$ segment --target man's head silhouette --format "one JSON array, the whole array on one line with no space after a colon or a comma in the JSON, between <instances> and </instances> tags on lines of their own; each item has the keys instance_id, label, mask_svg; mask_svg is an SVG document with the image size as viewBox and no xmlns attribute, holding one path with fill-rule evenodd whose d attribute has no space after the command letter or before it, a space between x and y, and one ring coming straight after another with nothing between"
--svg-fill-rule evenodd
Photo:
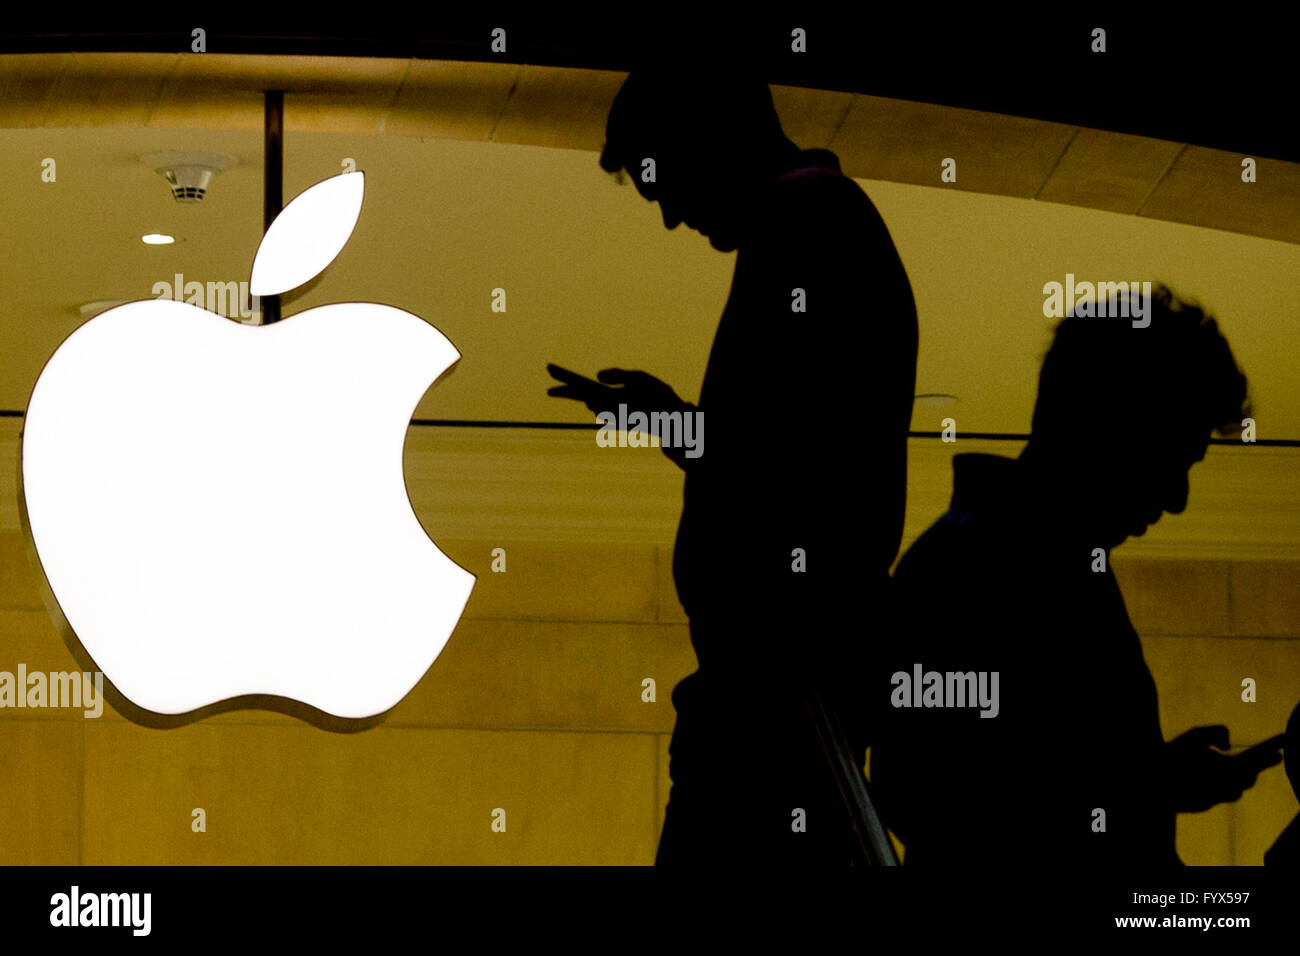
<instances>
[{"instance_id":1,"label":"man's head silhouette","mask_svg":"<svg viewBox=\"0 0 1300 956\"><path fill-rule=\"evenodd\" d=\"M1140 535L1165 512L1180 513L1187 503L1189 469L1204 457L1211 433L1231 434L1240 430L1242 419L1250 414L1246 381L1214 319L1158 284L1151 292L1149 327L1138 328L1125 318L1071 316L1060 323L1042 369L1030 440L1021 458L1034 469L1041 490L1057 503L1067 525L1104 547L1113 547L1129 536ZM1128 316L1129 312L1111 309L1108 314Z\"/></svg>"},{"instance_id":2,"label":"man's head silhouette","mask_svg":"<svg viewBox=\"0 0 1300 956\"><path fill-rule=\"evenodd\" d=\"M788 169L800 150L783 133L767 85L748 69L703 66L697 63L670 67L649 67L633 70L616 97L607 120L606 141L599 163L607 172L627 171L643 197L660 203L666 228L672 229L682 222L710 238L712 246L722 251L736 250L744 234L746 212L751 208L755 189L766 179Z\"/></svg>"}]
</instances>

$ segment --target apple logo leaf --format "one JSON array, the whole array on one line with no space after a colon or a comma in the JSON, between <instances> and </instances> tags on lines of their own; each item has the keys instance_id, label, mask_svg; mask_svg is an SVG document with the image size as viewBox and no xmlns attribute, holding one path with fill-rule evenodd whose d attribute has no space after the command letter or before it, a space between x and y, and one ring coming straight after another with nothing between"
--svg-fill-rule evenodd
<instances>
[{"instance_id":1,"label":"apple logo leaf","mask_svg":"<svg viewBox=\"0 0 1300 956\"><path fill-rule=\"evenodd\" d=\"M348 240L358 220L364 191L364 172L356 171L339 174L314 185L299 194L277 215L259 245L252 268L250 293L258 296L277 295L301 286L322 272L336 257Z\"/></svg>"}]
</instances>

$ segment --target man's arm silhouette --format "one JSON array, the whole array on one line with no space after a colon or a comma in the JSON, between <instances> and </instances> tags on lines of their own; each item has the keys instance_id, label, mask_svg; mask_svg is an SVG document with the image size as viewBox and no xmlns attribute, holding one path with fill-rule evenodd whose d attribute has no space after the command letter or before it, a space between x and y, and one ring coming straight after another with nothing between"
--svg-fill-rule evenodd
<instances>
[{"instance_id":1,"label":"man's arm silhouette","mask_svg":"<svg viewBox=\"0 0 1300 956\"><path fill-rule=\"evenodd\" d=\"M583 402L594 413L615 411L620 404L625 404L630 412L639 411L647 415L653 412L678 412L684 415L695 412L695 406L682 400L669 385L646 372L613 368L601 370L594 380L552 363L547 365L548 373L565 384L548 389L548 396L570 398ZM660 447L667 457L683 468L687 468L686 447L666 443Z\"/></svg>"},{"instance_id":2,"label":"man's arm silhouette","mask_svg":"<svg viewBox=\"0 0 1300 956\"><path fill-rule=\"evenodd\" d=\"M1168 742L1165 749L1168 766L1166 778L1172 807L1179 812L1200 812L1221 803L1235 801L1254 784L1259 773L1281 762L1281 746L1285 735L1279 735L1235 755L1224 753L1229 745L1228 728L1222 724L1194 728Z\"/></svg>"}]
</instances>

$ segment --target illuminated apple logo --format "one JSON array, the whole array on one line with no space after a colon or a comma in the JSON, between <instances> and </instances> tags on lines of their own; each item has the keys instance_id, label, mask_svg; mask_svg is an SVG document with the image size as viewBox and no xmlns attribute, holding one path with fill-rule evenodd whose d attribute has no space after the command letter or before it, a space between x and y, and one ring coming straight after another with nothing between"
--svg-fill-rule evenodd
<instances>
[{"instance_id":1,"label":"illuminated apple logo","mask_svg":"<svg viewBox=\"0 0 1300 956\"><path fill-rule=\"evenodd\" d=\"M382 304L344 303L312 308L265 327L243 325L186 303L152 299L111 308L75 330L46 363L29 401L21 444L20 495L29 543L48 584L47 599L75 654L88 656L126 703L154 715L191 715L244 706L300 705L343 720L374 719L403 699L437 658L462 614L476 578L445 556L424 533L407 496L401 456L409 420L422 394L461 356L440 331L413 314ZM250 288L255 295L277 295L311 280L335 258L355 227L364 191L364 173L352 171L319 183L292 200L268 230L255 257Z\"/></svg>"}]
</instances>

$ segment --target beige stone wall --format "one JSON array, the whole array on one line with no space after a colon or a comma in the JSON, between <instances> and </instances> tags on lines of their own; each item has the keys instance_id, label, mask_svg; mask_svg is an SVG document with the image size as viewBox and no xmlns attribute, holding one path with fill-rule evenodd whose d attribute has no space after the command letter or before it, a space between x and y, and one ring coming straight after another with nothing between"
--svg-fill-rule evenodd
<instances>
[{"instance_id":1,"label":"beige stone wall","mask_svg":"<svg viewBox=\"0 0 1300 956\"><path fill-rule=\"evenodd\" d=\"M449 555L479 576L467 614L429 674L381 726L352 736L329 733L284 716L260 712L230 713L175 730L142 729L107 709L97 721L63 709L0 709L0 864L329 863L651 864L668 791L667 746L673 723L670 689L695 666L683 615L675 597L665 548L458 542L441 542ZM1204 723L1227 723L1235 746L1247 746L1281 730L1300 693L1300 563L1173 561L1117 558L1116 569L1158 685L1166 737ZM1189 864L1255 864L1298 808L1280 767L1269 770L1239 803L1179 818L1179 851ZM76 667L41 605L19 532L0 532L0 670L61 671ZM490 550L507 547L507 573L490 573ZM1241 678L1258 682L1258 703L1240 702ZM656 679L658 702L641 702L641 680ZM491 811L506 809L507 832L491 832ZM207 832L191 832L191 810L206 810Z\"/></svg>"},{"instance_id":2,"label":"beige stone wall","mask_svg":"<svg viewBox=\"0 0 1300 956\"><path fill-rule=\"evenodd\" d=\"M695 667L683 616L657 549L442 542L445 552L479 578L465 617L429 674L379 727L356 734L331 734L285 716L255 711L224 714L175 730L143 729L107 709L99 720L68 709L0 709L0 864L335 863L651 864L667 797L667 743L673 722L670 688ZM0 670L65 671L76 666L43 609L19 532L0 533ZM490 573L491 546L507 547L507 573ZM641 702L643 677L657 680L657 703ZM191 810L206 810L207 832L191 832ZM506 833L492 832L492 811L506 809Z\"/></svg>"},{"instance_id":3,"label":"beige stone wall","mask_svg":"<svg viewBox=\"0 0 1300 956\"><path fill-rule=\"evenodd\" d=\"M1187 562L1115 559L1114 566L1159 691L1161 722L1166 738L1203 724L1227 724L1234 751L1249 746L1283 731L1291 710L1300 702L1300 561ZM1221 805L1203 813L1178 816L1178 851L1186 863L1212 865L1261 865L1265 851L1300 809L1281 765L1262 772L1255 787L1234 804ZM1243 678L1257 681L1257 702L1241 701Z\"/></svg>"}]
</instances>

